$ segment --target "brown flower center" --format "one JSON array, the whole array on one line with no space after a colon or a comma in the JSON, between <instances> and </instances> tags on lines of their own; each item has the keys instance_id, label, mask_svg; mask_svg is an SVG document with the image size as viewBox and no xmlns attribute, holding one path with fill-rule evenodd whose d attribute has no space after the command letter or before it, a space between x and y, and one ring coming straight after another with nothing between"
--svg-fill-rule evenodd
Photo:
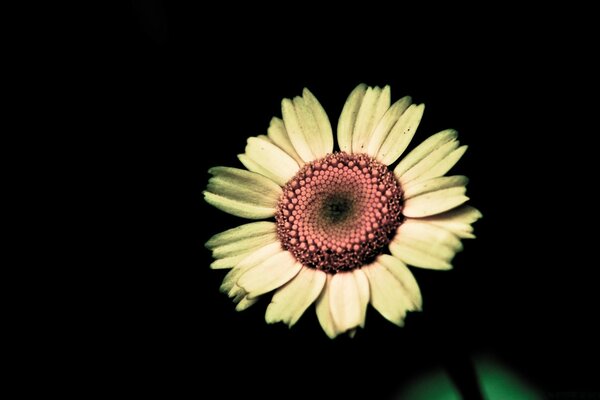
<instances>
[{"instance_id":1,"label":"brown flower center","mask_svg":"<svg viewBox=\"0 0 600 400\"><path fill-rule=\"evenodd\" d=\"M402 222L402 190L394 176L385 165L364 154L351 155L341 152L328 155L305 165L285 186L275 215L278 235L284 249L290 251L303 265L332 273L351 270L370 263L375 257L383 252Z\"/></svg>"}]
</instances>

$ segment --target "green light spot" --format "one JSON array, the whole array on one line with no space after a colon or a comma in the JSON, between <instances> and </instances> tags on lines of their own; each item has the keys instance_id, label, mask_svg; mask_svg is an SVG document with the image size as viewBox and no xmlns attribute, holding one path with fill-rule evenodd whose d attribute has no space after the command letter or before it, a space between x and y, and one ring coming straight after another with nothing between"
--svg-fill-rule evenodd
<instances>
[{"instance_id":1,"label":"green light spot","mask_svg":"<svg viewBox=\"0 0 600 400\"><path fill-rule=\"evenodd\" d=\"M480 381L480 386L486 400L531 400L544 399L539 391L515 372L491 357L485 356L477 356L474 361L476 370ZM461 400L461 396L448 375L442 368L436 368L420 376L398 394L397 399L426 400Z\"/></svg>"}]
</instances>

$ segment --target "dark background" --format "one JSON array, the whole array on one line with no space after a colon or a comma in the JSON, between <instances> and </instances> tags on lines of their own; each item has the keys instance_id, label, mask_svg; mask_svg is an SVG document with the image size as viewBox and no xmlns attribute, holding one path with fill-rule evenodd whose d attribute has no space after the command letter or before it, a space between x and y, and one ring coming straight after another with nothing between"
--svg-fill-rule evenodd
<instances>
[{"instance_id":1,"label":"dark background","mask_svg":"<svg viewBox=\"0 0 600 400\"><path fill-rule=\"evenodd\" d=\"M388 399L419 372L441 365L461 382L470 382L470 356L483 353L495 355L545 393L598 390L597 293L593 276L598 261L590 256L598 232L590 211L595 201L586 193L594 181L587 176L593 169L589 139L591 127L581 123L588 87L586 53L562 38L551 21L543 30L528 30L529 17L506 19L496 25L486 18L467 26L457 23L431 31L428 27L408 26L402 18L397 21L378 20L355 14L346 25L328 26L327 18L296 21L288 14L260 14L241 23L215 11L154 1L128 3L115 40L113 115L123 117L117 139L128 157L127 189L138 196L131 210L144 243L132 264L131 290L120 321L125 368L143 371L136 387L151 391L207 393L216 390L226 399L248 394L269 398L301 395L338 398L365 393L372 399ZM322 103L334 127L347 95L361 81L373 86L391 84L393 101L407 94L428 105L414 143L450 126L460 131L460 140L471 147L453 172L470 176L469 202L485 214L475 226L477 240L465 242L465 251L457 256L451 273L413 269L424 296L424 312L408 316L405 328L398 329L370 308L366 328L352 340L344 337L331 341L323 334L311 307L293 329L263 323L267 298L241 314L218 289L225 272L210 270L211 254L202 246L213 234L245 222L206 205L201 198L211 165L241 166L235 155L244 151L246 137L265 133L272 115L280 116L280 99L298 95L307 86ZM250 11L235 9L238 16Z\"/></svg>"}]
</instances>

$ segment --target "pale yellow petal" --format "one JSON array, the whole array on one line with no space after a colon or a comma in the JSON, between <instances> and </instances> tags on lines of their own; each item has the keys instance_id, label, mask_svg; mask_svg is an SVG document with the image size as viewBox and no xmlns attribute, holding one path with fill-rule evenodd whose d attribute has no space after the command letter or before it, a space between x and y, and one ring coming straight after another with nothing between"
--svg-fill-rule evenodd
<instances>
[{"instance_id":1,"label":"pale yellow petal","mask_svg":"<svg viewBox=\"0 0 600 400\"><path fill-rule=\"evenodd\" d=\"M214 260L210 265L210 269L227 269L235 267L239 262L253 251L249 251L247 252L242 252L233 256L226 257Z\"/></svg>"},{"instance_id":2,"label":"pale yellow petal","mask_svg":"<svg viewBox=\"0 0 600 400\"><path fill-rule=\"evenodd\" d=\"M400 161L396 168L394 170L395 177L400 177L407 171L428 155L448 142L456 140L458 133L452 129L447 129L431 136L424 141L404 157Z\"/></svg>"},{"instance_id":3,"label":"pale yellow petal","mask_svg":"<svg viewBox=\"0 0 600 400\"><path fill-rule=\"evenodd\" d=\"M327 278L326 282L322 291L316 302L316 312L320 325L329 338L333 339L342 332L336 327L332 314L330 303L330 290L332 275L327 274L326 278Z\"/></svg>"},{"instance_id":4,"label":"pale yellow petal","mask_svg":"<svg viewBox=\"0 0 600 400\"><path fill-rule=\"evenodd\" d=\"M481 212L473 207L467 205L443 213L419 219L421 220L443 228L455 234L461 238L474 238L472 224L482 217Z\"/></svg>"},{"instance_id":5,"label":"pale yellow petal","mask_svg":"<svg viewBox=\"0 0 600 400\"><path fill-rule=\"evenodd\" d=\"M354 269L352 272L357 285L360 303L360 310L361 314L360 318L361 322L360 326L363 328L365 327L367 307L369 303L370 296L368 279L362 269Z\"/></svg>"},{"instance_id":6,"label":"pale yellow petal","mask_svg":"<svg viewBox=\"0 0 600 400\"><path fill-rule=\"evenodd\" d=\"M329 120L324 110L318 101L307 88L303 92L303 97L296 97L292 100L286 99L282 100L282 112L285 129L294 148L303 161L307 162L312 161L317 158L321 158L333 151L333 137Z\"/></svg>"},{"instance_id":7,"label":"pale yellow petal","mask_svg":"<svg viewBox=\"0 0 600 400\"><path fill-rule=\"evenodd\" d=\"M207 189L204 193L207 202L222 210L238 216L249 218L264 218L274 215L274 211L282 191L280 187L273 181L259 174L244 170L235 168L223 167L214 167L208 171L213 175L209 180Z\"/></svg>"},{"instance_id":8,"label":"pale yellow petal","mask_svg":"<svg viewBox=\"0 0 600 400\"><path fill-rule=\"evenodd\" d=\"M305 163L300 156L299 156L290 140L283 121L277 117L273 117L270 123L268 130L268 136L271 141L283 150L289 155L301 166Z\"/></svg>"},{"instance_id":9,"label":"pale yellow petal","mask_svg":"<svg viewBox=\"0 0 600 400\"><path fill-rule=\"evenodd\" d=\"M338 143L340 150L348 153L352 153L352 137L357 116L367 89L367 85L363 84L360 84L352 91L346 101L338 121L337 134Z\"/></svg>"},{"instance_id":10,"label":"pale yellow petal","mask_svg":"<svg viewBox=\"0 0 600 400\"><path fill-rule=\"evenodd\" d=\"M387 165L394 163L399 158L408 146L418 127L424 112L425 107L424 104L416 105L412 104L408 108L400 117L380 147L376 156L379 161Z\"/></svg>"},{"instance_id":11,"label":"pale yellow petal","mask_svg":"<svg viewBox=\"0 0 600 400\"><path fill-rule=\"evenodd\" d=\"M405 200L427 193L434 192L440 190L456 187L465 187L469 181L467 177L458 175L458 176L439 177L423 180L419 179L408 184L402 186L404 192L403 196Z\"/></svg>"},{"instance_id":12,"label":"pale yellow petal","mask_svg":"<svg viewBox=\"0 0 600 400\"><path fill-rule=\"evenodd\" d=\"M299 273L290 281L276 291L266 311L265 318L267 323L271 323L282 322L291 327L296 323L305 311L317 298L323 290L326 280L326 273L309 267L302 267Z\"/></svg>"},{"instance_id":13,"label":"pale yellow petal","mask_svg":"<svg viewBox=\"0 0 600 400\"><path fill-rule=\"evenodd\" d=\"M414 276L408 267L398 258L384 254L377 257L377 262L386 268L398 281L401 285L410 303L409 310L414 311L421 310L422 306L422 296L417 282Z\"/></svg>"},{"instance_id":14,"label":"pale yellow petal","mask_svg":"<svg viewBox=\"0 0 600 400\"><path fill-rule=\"evenodd\" d=\"M442 176L452 169L452 168L462 157L465 153L469 146L463 145L453 151L438 162L428 170L423 173L418 179L423 180Z\"/></svg>"},{"instance_id":15,"label":"pale yellow petal","mask_svg":"<svg viewBox=\"0 0 600 400\"><path fill-rule=\"evenodd\" d=\"M372 157L376 157L381 146L392 130L397 123L399 119L411 104L412 100L410 96L405 96L396 102L388 109L375 128L371 136L367 145L366 153Z\"/></svg>"},{"instance_id":16,"label":"pale yellow petal","mask_svg":"<svg viewBox=\"0 0 600 400\"><path fill-rule=\"evenodd\" d=\"M300 117L298 116L295 104L291 99L284 99L282 102L282 113L284 124L290 140L295 150L304 162L308 162L312 161L316 158L311 149L308 139L305 135L303 127L300 121Z\"/></svg>"},{"instance_id":17,"label":"pale yellow petal","mask_svg":"<svg viewBox=\"0 0 600 400\"><path fill-rule=\"evenodd\" d=\"M223 211L236 216L249 219L262 219L272 217L275 215L275 207L263 207L254 205L244 201L235 200L214 194L204 190L203 194L205 201L215 207Z\"/></svg>"},{"instance_id":18,"label":"pale yellow petal","mask_svg":"<svg viewBox=\"0 0 600 400\"><path fill-rule=\"evenodd\" d=\"M235 284L228 293L227 292L229 298L232 298L234 303L238 303L242 300L247 297L247 292L236 284Z\"/></svg>"},{"instance_id":19,"label":"pale yellow petal","mask_svg":"<svg viewBox=\"0 0 600 400\"><path fill-rule=\"evenodd\" d=\"M277 146L265 140L252 137L247 140L246 153L249 158L261 167L261 171L268 171L266 176L281 186L283 186L299 171L299 165L295 160L284 151Z\"/></svg>"},{"instance_id":20,"label":"pale yellow petal","mask_svg":"<svg viewBox=\"0 0 600 400\"><path fill-rule=\"evenodd\" d=\"M352 272L341 272L335 274L332 278L330 285L330 296L329 300L333 319L336 326L340 332L344 332L361 325L361 307L360 296L355 278Z\"/></svg>"},{"instance_id":21,"label":"pale yellow petal","mask_svg":"<svg viewBox=\"0 0 600 400\"><path fill-rule=\"evenodd\" d=\"M452 268L451 261L455 254L455 251L443 245L433 246L429 243L407 238L402 238L398 236L389 244L390 253L405 263L417 267L441 270L447 270Z\"/></svg>"},{"instance_id":22,"label":"pale yellow petal","mask_svg":"<svg viewBox=\"0 0 600 400\"><path fill-rule=\"evenodd\" d=\"M243 165L250 171L260 174L276 182L273 176L271 176L270 172L258 163L251 159L248 155L244 153L245 154L238 154L238 158Z\"/></svg>"},{"instance_id":23,"label":"pale yellow petal","mask_svg":"<svg viewBox=\"0 0 600 400\"><path fill-rule=\"evenodd\" d=\"M272 222L263 221L242 225L213 236L205 245L207 248L212 249L212 254L214 258L221 259L229 258L228 264L231 264L234 259L240 260L246 255L264 246L278 241L276 230L276 225ZM218 263L212 268L219 268L216 266L222 264ZM237 262L229 266L233 267Z\"/></svg>"},{"instance_id":24,"label":"pale yellow petal","mask_svg":"<svg viewBox=\"0 0 600 400\"><path fill-rule=\"evenodd\" d=\"M263 221L244 224L227 230L214 235L206 242L205 246L209 249L215 249L218 247L230 245L235 243L241 240L269 234L276 233L276 227L275 222Z\"/></svg>"},{"instance_id":25,"label":"pale yellow petal","mask_svg":"<svg viewBox=\"0 0 600 400\"><path fill-rule=\"evenodd\" d=\"M250 299L246 296L247 297L242 298L236 306L236 311L240 312L245 310L256 303L259 299L257 298Z\"/></svg>"},{"instance_id":26,"label":"pale yellow petal","mask_svg":"<svg viewBox=\"0 0 600 400\"><path fill-rule=\"evenodd\" d=\"M425 242L432 246L443 245L457 252L462 250L462 244L456 235L440 227L423 221L419 219L415 219L407 218L397 230L397 234L394 240L401 238L409 238Z\"/></svg>"},{"instance_id":27,"label":"pale yellow petal","mask_svg":"<svg viewBox=\"0 0 600 400\"><path fill-rule=\"evenodd\" d=\"M384 267L377 262L362 268L368 278L370 286L370 301L374 308L384 317L391 322L399 326L403 326L406 313L411 306L403 287L397 279Z\"/></svg>"},{"instance_id":28,"label":"pale yellow petal","mask_svg":"<svg viewBox=\"0 0 600 400\"><path fill-rule=\"evenodd\" d=\"M242 238L236 242L214 248L212 252L214 258L223 258L233 256L242 253L247 253L269 244L279 241L276 232L272 232L261 235L257 235L253 237Z\"/></svg>"},{"instance_id":29,"label":"pale yellow petal","mask_svg":"<svg viewBox=\"0 0 600 400\"><path fill-rule=\"evenodd\" d=\"M460 146L458 141L451 141L439 147L427 155L416 164L400 176L398 178L401 184L405 185L410 182L418 179L422 177L422 179L427 179L426 174L440 162Z\"/></svg>"},{"instance_id":30,"label":"pale yellow petal","mask_svg":"<svg viewBox=\"0 0 600 400\"><path fill-rule=\"evenodd\" d=\"M465 195L466 188L461 186L425 193L406 200L404 205L403 214L408 217L413 217L417 218L430 216L444 212L459 206L470 199Z\"/></svg>"},{"instance_id":31,"label":"pale yellow petal","mask_svg":"<svg viewBox=\"0 0 600 400\"><path fill-rule=\"evenodd\" d=\"M259 264L249 269L242 274L236 283L245 290L248 294L249 299L251 299L271 291L280 287L296 276L302 267L296 260L292 254L286 251L284 251L271 257Z\"/></svg>"},{"instance_id":32,"label":"pale yellow petal","mask_svg":"<svg viewBox=\"0 0 600 400\"><path fill-rule=\"evenodd\" d=\"M306 104L311 111L317 125L321 146L320 150L316 152L319 154L327 154L333 152L333 135L331 125L328 116L318 100L316 98L306 87L303 91L303 98Z\"/></svg>"},{"instance_id":33,"label":"pale yellow petal","mask_svg":"<svg viewBox=\"0 0 600 400\"><path fill-rule=\"evenodd\" d=\"M390 106L390 87L387 86L382 89L378 87L369 87L366 92L357 115L352 136L352 152L355 154L366 153L367 149L367 145L371 137L374 130L381 119Z\"/></svg>"},{"instance_id":34,"label":"pale yellow petal","mask_svg":"<svg viewBox=\"0 0 600 400\"><path fill-rule=\"evenodd\" d=\"M227 273L220 288L223 293L229 293L236 284L240 276L249 269L259 264L273 256L284 251L281 247L281 243L278 242L272 243L262 247L254 251L238 262L232 270Z\"/></svg>"},{"instance_id":35,"label":"pale yellow petal","mask_svg":"<svg viewBox=\"0 0 600 400\"><path fill-rule=\"evenodd\" d=\"M293 99L293 102L298 120L303 133L303 135L309 146L314 157L319 158L323 157L326 153L323 152L322 147L319 128L316 120L311 110L304 99L304 98L298 96Z\"/></svg>"}]
</instances>

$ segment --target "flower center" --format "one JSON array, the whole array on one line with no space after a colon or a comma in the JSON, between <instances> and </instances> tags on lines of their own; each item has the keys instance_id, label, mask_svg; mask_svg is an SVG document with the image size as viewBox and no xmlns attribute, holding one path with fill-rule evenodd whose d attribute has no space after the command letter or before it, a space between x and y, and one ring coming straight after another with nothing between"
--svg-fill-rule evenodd
<instances>
[{"instance_id":1,"label":"flower center","mask_svg":"<svg viewBox=\"0 0 600 400\"><path fill-rule=\"evenodd\" d=\"M402 221L402 191L398 182L386 166L364 154L350 154L338 152L307 164L286 184L275 215L278 235L284 249L290 251L303 265L332 273L351 270L370 263L386 248Z\"/></svg>"}]
</instances>

